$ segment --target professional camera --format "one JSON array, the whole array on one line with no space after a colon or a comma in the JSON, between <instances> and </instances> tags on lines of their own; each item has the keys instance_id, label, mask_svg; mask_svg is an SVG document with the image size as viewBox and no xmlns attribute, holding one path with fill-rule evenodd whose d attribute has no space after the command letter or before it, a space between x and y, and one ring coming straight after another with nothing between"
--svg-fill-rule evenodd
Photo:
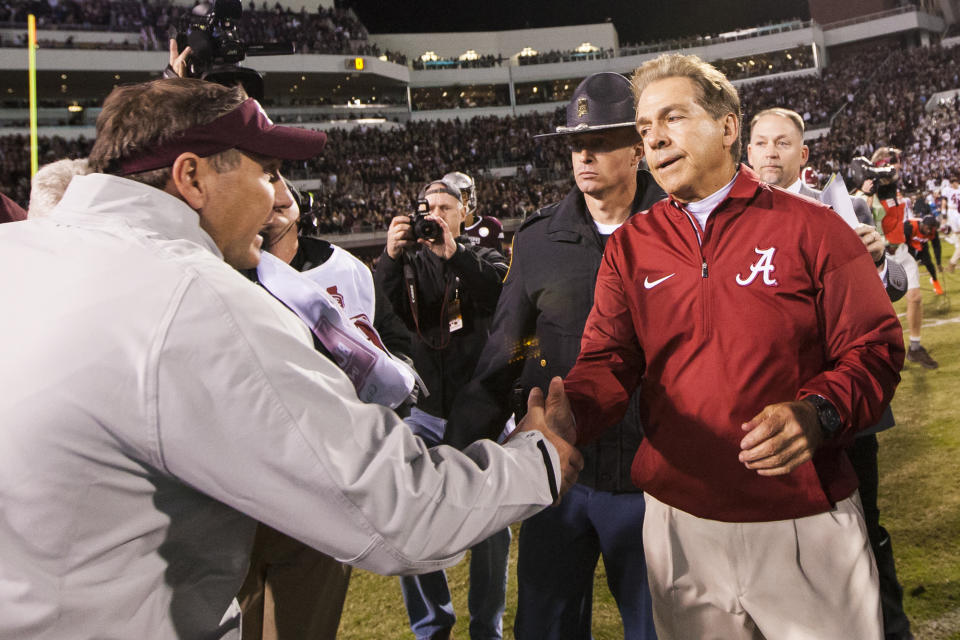
<instances>
[{"instance_id":1,"label":"professional camera","mask_svg":"<svg viewBox=\"0 0 960 640\"><path fill-rule=\"evenodd\" d=\"M238 66L247 56L270 55L285 55L294 53L293 44L288 42L263 44L244 44L240 38L239 25L242 14L242 0L216 0L212 8L202 14L190 12L182 17L176 35L177 47L181 52L188 44L193 51L186 61L186 76L210 81L229 86L241 84L250 96L262 101L264 93L263 77L253 69Z\"/></svg>"},{"instance_id":2,"label":"professional camera","mask_svg":"<svg viewBox=\"0 0 960 640\"><path fill-rule=\"evenodd\" d=\"M434 242L442 241L443 233L441 225L435 220L428 218L430 205L424 197L417 200L417 206L415 211L410 217L411 224L416 238L422 238Z\"/></svg>"},{"instance_id":3,"label":"professional camera","mask_svg":"<svg viewBox=\"0 0 960 640\"><path fill-rule=\"evenodd\" d=\"M892 166L876 166L863 156L858 156L851 160L850 167L853 183L859 187L867 180L873 180L875 184L874 191L879 186L894 184L898 178L898 172L896 167Z\"/></svg>"}]
</instances>

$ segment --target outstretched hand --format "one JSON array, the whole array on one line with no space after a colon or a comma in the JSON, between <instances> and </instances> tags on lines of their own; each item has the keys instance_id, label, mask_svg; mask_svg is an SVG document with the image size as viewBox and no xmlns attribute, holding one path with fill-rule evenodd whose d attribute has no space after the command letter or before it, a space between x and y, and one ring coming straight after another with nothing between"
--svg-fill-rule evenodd
<instances>
[{"instance_id":1,"label":"outstretched hand","mask_svg":"<svg viewBox=\"0 0 960 640\"><path fill-rule=\"evenodd\" d=\"M562 482L558 492L561 498L575 483L584 463L581 453L572 445L576 439L576 433L570 405L563 388L562 378L556 377L551 380L547 398L543 398L543 392L538 388L532 389L529 395L527 414L518 426L518 431L539 430L556 449L560 458Z\"/></svg>"}]
</instances>

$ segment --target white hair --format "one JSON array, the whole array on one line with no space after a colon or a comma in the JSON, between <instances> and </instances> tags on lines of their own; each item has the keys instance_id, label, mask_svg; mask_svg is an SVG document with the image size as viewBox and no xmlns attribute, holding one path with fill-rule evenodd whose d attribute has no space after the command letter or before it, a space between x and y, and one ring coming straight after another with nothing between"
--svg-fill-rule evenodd
<instances>
[{"instance_id":1,"label":"white hair","mask_svg":"<svg viewBox=\"0 0 960 640\"><path fill-rule=\"evenodd\" d=\"M85 175L91 172L89 168L87 159L64 159L46 165L39 169L31 181L31 190L28 211L28 218L34 218L47 216L59 202L73 177L77 175Z\"/></svg>"}]
</instances>

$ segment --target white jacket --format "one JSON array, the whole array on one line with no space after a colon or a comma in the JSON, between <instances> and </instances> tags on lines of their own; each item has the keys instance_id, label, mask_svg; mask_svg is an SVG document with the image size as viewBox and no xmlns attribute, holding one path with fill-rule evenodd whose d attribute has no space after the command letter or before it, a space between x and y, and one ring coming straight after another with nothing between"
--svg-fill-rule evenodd
<instances>
[{"instance_id":1,"label":"white jacket","mask_svg":"<svg viewBox=\"0 0 960 640\"><path fill-rule=\"evenodd\" d=\"M502 448L487 441L460 452L447 447L428 448L388 409L359 401L348 378L315 350L300 319L224 263L211 238L199 227L197 214L179 200L156 189L107 175L75 177L52 217L0 226L0 525L0 638L211 638L236 628L236 620L221 619L244 576L255 518L348 563L380 573L423 572L454 564L461 550L552 503L547 470L560 482L557 452L536 432L527 433Z\"/></svg>"}]
</instances>

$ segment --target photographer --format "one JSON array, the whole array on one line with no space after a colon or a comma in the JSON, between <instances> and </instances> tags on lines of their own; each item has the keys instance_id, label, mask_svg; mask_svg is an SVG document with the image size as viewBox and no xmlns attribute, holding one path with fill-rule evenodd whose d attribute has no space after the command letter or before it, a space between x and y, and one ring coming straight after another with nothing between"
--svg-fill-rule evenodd
<instances>
[{"instance_id":1,"label":"photographer","mask_svg":"<svg viewBox=\"0 0 960 640\"><path fill-rule=\"evenodd\" d=\"M874 217L885 236L888 244L888 258L897 262L903 267L907 275L907 322L909 334L909 347L905 358L928 369L936 369L939 365L921 344L923 309L922 293L919 287L919 272L916 259L909 252L908 238L905 234L905 203L898 198L899 171L901 164L901 150L891 147L880 147L873 154L868 164L855 158L853 165L854 175L864 178L861 189L872 206Z\"/></svg>"},{"instance_id":2,"label":"photographer","mask_svg":"<svg viewBox=\"0 0 960 640\"><path fill-rule=\"evenodd\" d=\"M461 233L466 214L459 186L447 178L429 183L420 195L421 209L413 216L397 216L391 221L385 250L375 270L375 278L390 299L393 307L413 334L413 362L430 395L421 397L405 422L430 445L441 443L455 395L468 382L488 336L488 330L508 266L500 251L473 244ZM506 528L473 547L471 558L471 634L475 637L499 637L505 603L506 565L510 536ZM444 572L438 572L400 579L413 633L418 638L446 638L456 621Z\"/></svg>"},{"instance_id":3,"label":"photographer","mask_svg":"<svg viewBox=\"0 0 960 640\"><path fill-rule=\"evenodd\" d=\"M414 220L409 216L395 216L389 226L385 250L379 260L374 276L390 300L394 309L414 335L412 348L414 364L429 392L411 412L411 420L442 438L442 426L458 390L468 380L487 337L487 331L508 266L501 253L493 249L476 246L460 235L465 215L459 189L448 181L434 181L422 193L429 206L429 213L416 215L417 222L434 224L435 235L429 238L415 235Z\"/></svg>"}]
</instances>

